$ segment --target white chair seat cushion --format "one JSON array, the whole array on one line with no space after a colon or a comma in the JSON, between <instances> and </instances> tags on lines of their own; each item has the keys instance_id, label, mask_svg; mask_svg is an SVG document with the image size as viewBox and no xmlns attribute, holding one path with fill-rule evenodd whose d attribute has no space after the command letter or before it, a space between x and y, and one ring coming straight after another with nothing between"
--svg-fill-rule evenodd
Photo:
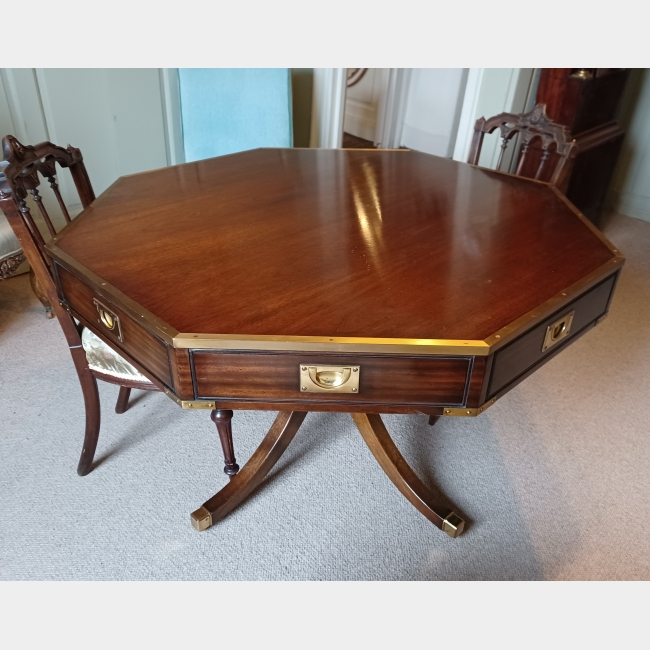
<instances>
[{"instance_id":1,"label":"white chair seat cushion","mask_svg":"<svg viewBox=\"0 0 650 650\"><path fill-rule=\"evenodd\" d=\"M118 354L91 331L84 327L81 338L83 347L85 351L90 369L121 379L146 383L150 383L149 379L143 375L132 365Z\"/></svg>"}]
</instances>

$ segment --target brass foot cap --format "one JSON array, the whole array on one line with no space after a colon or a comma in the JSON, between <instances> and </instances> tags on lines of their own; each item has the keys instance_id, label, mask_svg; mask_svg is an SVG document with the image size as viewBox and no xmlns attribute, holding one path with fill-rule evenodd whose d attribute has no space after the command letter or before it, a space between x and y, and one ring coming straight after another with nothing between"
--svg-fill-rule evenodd
<instances>
[{"instance_id":1,"label":"brass foot cap","mask_svg":"<svg viewBox=\"0 0 650 650\"><path fill-rule=\"evenodd\" d=\"M197 531L201 532L212 526L212 517L210 512L203 506L191 514L191 521L192 525Z\"/></svg>"},{"instance_id":2,"label":"brass foot cap","mask_svg":"<svg viewBox=\"0 0 650 650\"><path fill-rule=\"evenodd\" d=\"M456 538L462 534L466 522L453 512L452 512L443 520L442 529L447 534L452 538Z\"/></svg>"}]
</instances>

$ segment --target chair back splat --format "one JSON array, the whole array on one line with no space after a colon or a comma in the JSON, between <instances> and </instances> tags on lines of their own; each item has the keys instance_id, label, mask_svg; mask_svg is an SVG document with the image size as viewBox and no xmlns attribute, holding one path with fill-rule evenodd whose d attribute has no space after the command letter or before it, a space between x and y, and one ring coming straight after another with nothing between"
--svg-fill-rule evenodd
<instances>
[{"instance_id":1,"label":"chair back splat","mask_svg":"<svg viewBox=\"0 0 650 650\"><path fill-rule=\"evenodd\" d=\"M541 180L545 180L562 191L566 191L574 159L577 152L577 144L571 137L567 128L550 120L546 114L546 106L538 103L530 113L521 114L503 113L488 119L480 118L476 123L468 160L470 164L478 165L484 136L494 132L498 127L501 135L501 147L496 169L500 170L508 144L519 134L521 148L519 152L515 174Z\"/></svg>"}]
</instances>

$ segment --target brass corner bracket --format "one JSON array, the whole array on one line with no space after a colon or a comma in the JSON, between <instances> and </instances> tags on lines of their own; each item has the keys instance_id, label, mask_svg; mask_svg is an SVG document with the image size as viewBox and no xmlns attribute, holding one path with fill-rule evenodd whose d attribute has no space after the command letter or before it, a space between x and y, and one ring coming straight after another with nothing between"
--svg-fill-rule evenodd
<instances>
[{"instance_id":1,"label":"brass corner bracket","mask_svg":"<svg viewBox=\"0 0 650 650\"><path fill-rule=\"evenodd\" d=\"M443 415L447 416L466 417L476 417L487 409L496 402L497 398L493 398L485 403L480 407L476 408L444 408Z\"/></svg>"},{"instance_id":2,"label":"brass corner bracket","mask_svg":"<svg viewBox=\"0 0 650 650\"><path fill-rule=\"evenodd\" d=\"M172 391L165 387L164 393L183 409L202 410L212 410L216 409L216 402L212 401L192 400L182 400L175 395Z\"/></svg>"}]
</instances>

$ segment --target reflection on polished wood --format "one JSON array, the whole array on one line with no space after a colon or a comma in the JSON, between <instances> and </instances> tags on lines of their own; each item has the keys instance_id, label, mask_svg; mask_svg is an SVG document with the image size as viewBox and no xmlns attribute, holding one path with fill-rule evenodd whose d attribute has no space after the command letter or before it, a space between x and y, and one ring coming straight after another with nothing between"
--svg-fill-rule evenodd
<instances>
[{"instance_id":1,"label":"reflection on polished wood","mask_svg":"<svg viewBox=\"0 0 650 650\"><path fill-rule=\"evenodd\" d=\"M57 241L57 247L181 333L456 339L482 340L610 260L612 251L545 185L412 151L296 150L261 149L121 178L76 219Z\"/></svg>"}]
</instances>

